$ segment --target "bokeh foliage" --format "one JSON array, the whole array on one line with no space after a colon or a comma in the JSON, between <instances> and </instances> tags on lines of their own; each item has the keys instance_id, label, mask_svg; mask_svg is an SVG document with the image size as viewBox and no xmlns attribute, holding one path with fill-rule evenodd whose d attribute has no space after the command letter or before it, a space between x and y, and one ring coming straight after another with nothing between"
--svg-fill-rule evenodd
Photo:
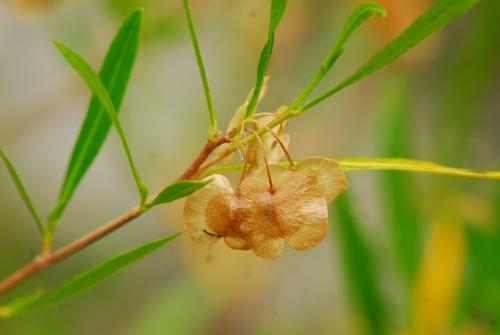
<instances>
[{"instance_id":1,"label":"bokeh foliage","mask_svg":"<svg viewBox=\"0 0 500 335\"><path fill-rule=\"evenodd\" d=\"M341 197L334 206L330 241L341 262L334 270L343 280L344 286L331 286L346 292L353 326L341 326L324 321L336 307L328 304L324 313L318 304L315 319L299 306L296 318L292 308L281 307L283 314L268 322L274 334L289 333L291 324L297 324L297 329L308 329L310 324L324 323L319 332L394 334L400 331L411 332L415 320L426 316L414 316L413 303L420 271L424 266L424 255L436 216L445 214L466 233L465 253L462 259L464 265L453 305L443 312L453 315L442 327L453 333L473 326L486 334L499 332L500 298L500 269L497 261L500 254L499 213L500 193L495 183L439 177L418 178L404 173L392 172L374 173L376 189L367 191L370 197L378 200L377 211L383 219L374 237L361 207L368 199L358 196L362 188L354 187ZM381 75L368 87L379 92L369 107L377 106L371 114L375 129L369 141L377 148L366 147L374 156L431 158L439 162L457 165L487 167L498 163L498 158L474 153L483 141L496 141L485 120L498 120L498 116L486 114L499 106L494 96L498 86L500 44L496 34L500 17L500 6L496 0L485 0L478 8L440 35L440 43L445 46L429 64L398 65ZM214 291L215 284L207 284L210 280L199 274L197 261L185 256L186 260L168 266L171 271L167 274L160 270L147 274L152 276L162 273L167 284L143 276L140 269L134 278L119 277L123 284L106 287L114 294L128 295L116 302L101 289L95 294L68 304L68 312L56 307L0 323L0 329L7 333L54 334L76 333L72 325L94 316L97 329L139 334L157 334L169 331L185 334L212 333L230 333L231 329L239 333L253 333L258 327L250 323L233 324L240 314L257 321L269 311L268 305L272 304L273 293L259 294L259 285L252 282L247 293L234 293L233 299L244 303L230 303L223 298L227 292ZM106 9L113 11L111 17L118 17L142 1L108 1ZM494 209L484 226L483 213L469 213L460 209L472 206L468 201L469 197ZM263 272L271 272L269 282L285 282L287 276L265 264ZM305 262L312 262L312 258L297 257L290 258L290 268L306 268ZM158 22L172 22L172 31L178 31L178 16L165 15ZM74 312L82 308L89 310L96 307L109 316L105 318L86 311L79 316ZM16 249L7 240L0 248L1 254L12 255ZM294 303L307 300L308 293L292 287L288 294L303 297ZM398 300L390 297L388 286L400 287ZM150 304L142 301L132 292L134 287L145 295ZM1 262L0 271L11 269L16 261ZM221 271L223 265L220 259L209 269L213 272ZM147 0L146 7L159 8L152 16L158 17L161 7ZM246 282L239 277L221 276L221 280ZM390 278L381 272L392 265L394 269ZM93 333L93 327L80 327L79 333ZM212 4L216 8L233 5L222 1ZM312 283L323 272L315 272L307 280ZM150 46L159 43L160 39L145 39ZM288 268L282 263L275 266L286 274ZM167 213L171 221L179 220L175 213ZM407 69L419 66L424 69L421 73ZM330 123L348 122L339 116ZM163 258L158 257L154 267L161 267ZM332 263L322 263L315 271L328 267ZM346 105L355 109L356 102L347 100ZM382 244L387 251L386 255L376 249ZM366 39L377 37L365 30ZM419 107L423 99L427 101L425 110ZM147 293L149 289L169 294ZM426 122L426 129L421 129L422 119ZM259 296L258 302L252 301L251 296ZM105 313L114 308L121 312ZM6 229L2 236L13 234ZM359 117L357 122L369 122ZM394 263L386 264L388 259L393 259ZM189 250L180 252L190 256ZM60 314L72 316L62 319ZM123 315L132 315L125 321ZM430 45L426 52L433 53ZM436 271L436 279L442 275ZM327 292L332 288L322 287Z\"/></svg>"}]
</instances>

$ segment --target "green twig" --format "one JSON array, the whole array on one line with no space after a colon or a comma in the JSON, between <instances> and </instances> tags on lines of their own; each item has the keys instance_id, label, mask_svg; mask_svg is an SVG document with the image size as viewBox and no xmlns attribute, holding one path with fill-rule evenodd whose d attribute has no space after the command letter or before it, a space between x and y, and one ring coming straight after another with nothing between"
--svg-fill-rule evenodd
<instances>
[{"instance_id":1,"label":"green twig","mask_svg":"<svg viewBox=\"0 0 500 335\"><path fill-rule=\"evenodd\" d=\"M191 38L202 82L207 104L209 116L209 138L210 140L214 138L218 132L217 118L212 99L207 77L201 53L200 51L198 39L194 25L188 0L183 0L183 4L186 18L187 20Z\"/></svg>"},{"instance_id":2,"label":"green twig","mask_svg":"<svg viewBox=\"0 0 500 335\"><path fill-rule=\"evenodd\" d=\"M0 151L0 156L5 164L10 175L17 189L27 208L31 214L35 221L42 237L45 241L46 234L47 234L45 226L33 203L20 178L13 165L10 161L7 156L1 148Z\"/></svg>"}]
</instances>

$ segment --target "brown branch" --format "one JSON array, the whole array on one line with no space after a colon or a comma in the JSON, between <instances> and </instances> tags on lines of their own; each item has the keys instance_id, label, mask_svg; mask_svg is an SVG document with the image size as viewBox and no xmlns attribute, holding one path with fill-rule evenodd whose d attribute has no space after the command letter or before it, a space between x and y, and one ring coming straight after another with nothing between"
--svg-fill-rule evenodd
<instances>
[{"instance_id":1,"label":"brown branch","mask_svg":"<svg viewBox=\"0 0 500 335\"><path fill-rule=\"evenodd\" d=\"M136 207L102 226L77 240L53 252L47 251L48 250L43 251L30 262L20 269L0 282L0 295L15 287L42 270L64 259L69 256L74 254L95 242L139 216L144 212Z\"/></svg>"},{"instance_id":2,"label":"brown branch","mask_svg":"<svg viewBox=\"0 0 500 335\"><path fill-rule=\"evenodd\" d=\"M183 180L190 179L198 174L198 171L200 167L205 161L213 151L216 148L222 144L229 142L233 134L224 134L217 137L212 141L208 141L198 156L188 168L177 180Z\"/></svg>"},{"instance_id":3,"label":"brown branch","mask_svg":"<svg viewBox=\"0 0 500 335\"><path fill-rule=\"evenodd\" d=\"M17 286L44 269L76 253L104 237L143 214L148 209L142 210L138 207L136 207L105 224L99 228L78 239L71 243L52 252L44 248L35 258L13 274L0 281L0 295L1 295ZM213 151L216 148L222 144L230 141L232 134L225 134L217 136L213 141L208 141L194 161L178 179L179 180L191 179L197 175L201 166Z\"/></svg>"},{"instance_id":4,"label":"brown branch","mask_svg":"<svg viewBox=\"0 0 500 335\"><path fill-rule=\"evenodd\" d=\"M197 175L201 174L214 165L215 165L220 162L226 157L232 153L236 151L236 146L232 145L225 148L221 151L214 157L211 159L204 162L198 167L197 171Z\"/></svg>"}]
</instances>

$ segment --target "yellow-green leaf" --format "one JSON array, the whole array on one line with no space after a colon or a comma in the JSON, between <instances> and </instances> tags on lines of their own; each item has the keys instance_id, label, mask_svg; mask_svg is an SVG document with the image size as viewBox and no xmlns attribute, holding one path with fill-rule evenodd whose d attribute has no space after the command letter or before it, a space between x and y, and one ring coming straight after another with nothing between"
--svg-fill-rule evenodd
<instances>
[{"instance_id":1,"label":"yellow-green leaf","mask_svg":"<svg viewBox=\"0 0 500 335\"><path fill-rule=\"evenodd\" d=\"M489 179L495 179L500 180L500 171L482 171L463 168L449 167L432 162L400 158L364 158L358 157L356 158L344 158L336 159L345 171L368 170L386 170L403 171L419 173L434 174Z\"/></svg>"},{"instance_id":2,"label":"yellow-green leaf","mask_svg":"<svg viewBox=\"0 0 500 335\"><path fill-rule=\"evenodd\" d=\"M335 158L344 171L384 170L401 171L428 174L435 174L467 177L500 180L500 171L483 171L464 168L459 168L446 166L433 162L409 159L401 158L373 158L355 157L353 158ZM203 175L206 176L216 173L223 173L239 171L243 168L243 164L228 164L213 167L207 170ZM284 161L279 164L288 165L288 162Z\"/></svg>"}]
</instances>

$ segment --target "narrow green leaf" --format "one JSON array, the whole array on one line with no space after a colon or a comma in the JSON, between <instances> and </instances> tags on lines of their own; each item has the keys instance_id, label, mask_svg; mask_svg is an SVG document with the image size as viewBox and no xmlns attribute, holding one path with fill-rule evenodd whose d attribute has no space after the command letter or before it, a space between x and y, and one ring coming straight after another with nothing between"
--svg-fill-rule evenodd
<instances>
[{"instance_id":1,"label":"narrow green leaf","mask_svg":"<svg viewBox=\"0 0 500 335\"><path fill-rule=\"evenodd\" d=\"M55 225L66 207L77 187L99 152L111 127L111 122L97 96L93 96L90 102L86 116L81 128L78 138L74 146L72 154L61 189L58 201L50 216L50 221ZM124 22L113 40L105 58L100 74L100 78L108 93L114 107L118 113L123 99L137 53L142 20L142 10L138 9L132 12Z\"/></svg>"},{"instance_id":2,"label":"narrow green leaf","mask_svg":"<svg viewBox=\"0 0 500 335\"><path fill-rule=\"evenodd\" d=\"M45 295L28 303L25 303L10 311L12 313L19 313L29 309L55 303L79 294L91 288L128 265L137 261L169 242L178 237L181 233L177 233L158 240L152 241L123 253L97 265L89 270L75 276L67 281L57 288Z\"/></svg>"},{"instance_id":3,"label":"narrow green leaf","mask_svg":"<svg viewBox=\"0 0 500 335\"><path fill-rule=\"evenodd\" d=\"M287 4L287 0L272 0L271 3L271 8L269 25L268 30L268 36L270 36L274 34L276 30L279 25L284 13Z\"/></svg>"},{"instance_id":4,"label":"narrow green leaf","mask_svg":"<svg viewBox=\"0 0 500 335\"><path fill-rule=\"evenodd\" d=\"M500 171L482 171L450 167L438 164L433 162L416 160L399 158L364 158L358 157L356 158L344 158L336 159L344 170L348 171L363 170L384 170L403 171L420 173L445 175L500 180Z\"/></svg>"},{"instance_id":5,"label":"narrow green leaf","mask_svg":"<svg viewBox=\"0 0 500 335\"><path fill-rule=\"evenodd\" d=\"M382 199L381 204L386 215L385 220L392 243L394 257L398 268L404 280L404 287L409 293L414 281L420 261L422 228L418 212L418 203L415 199L416 189L413 175L407 173L391 171L379 174L381 187L379 188ZM405 78L398 77L388 79L383 86L382 96L384 96L378 115L380 115L379 137L380 149L382 155L390 157L400 157L413 151L413 144L410 136L411 130L412 101L409 96L409 81ZM409 295L405 294L405 299Z\"/></svg>"},{"instance_id":6,"label":"narrow green leaf","mask_svg":"<svg viewBox=\"0 0 500 335\"><path fill-rule=\"evenodd\" d=\"M491 70L499 67L500 39L498 35L500 18L500 2L495 0L489 0L483 2L471 17L467 19L467 24L457 28L456 32L460 38L453 39L453 56L448 59L439 68L431 89L436 91L432 98L433 102L432 108L434 123L430 126L435 143L432 148L434 157L447 164L459 164L466 161L467 154L471 149L471 139L477 130L477 123L484 118L488 118L488 114L491 109L488 105L484 103L495 90L494 86L498 79L498 73Z\"/></svg>"},{"instance_id":7,"label":"narrow green leaf","mask_svg":"<svg viewBox=\"0 0 500 335\"><path fill-rule=\"evenodd\" d=\"M490 0L484 2L467 23L467 25L459 28L465 33L456 42L454 57L444 64L442 80L434 85L440 89L433 97L437 102L433 116L437 122L432 136L437 139L434 149L434 156L449 164L466 161L470 157L471 141L477 129L476 125L479 120L487 120L488 107L484 103L485 99L495 96L498 77L497 72L490 70L499 66L500 40L498 36L498 24L500 20L500 1ZM487 187L493 192L487 197L488 192L479 192L482 201L490 203L492 212L485 215L485 223L475 222L468 218L465 223L468 241L467 249L468 253L467 275L462 292L461 303L457 310L458 321L453 324L465 324L471 320L471 316L481 314L482 320L496 320L485 332L500 335L500 284L500 263L497 258L500 253L500 196L500 187L494 184ZM434 199L443 199L461 192L466 188L468 194L473 197L477 196L475 185L457 184L446 181L446 193L442 192L436 194ZM483 209L479 212L483 214L489 212ZM464 203L465 208L470 208L470 204ZM484 225L487 221L492 225Z\"/></svg>"},{"instance_id":8,"label":"narrow green leaf","mask_svg":"<svg viewBox=\"0 0 500 335\"><path fill-rule=\"evenodd\" d=\"M0 150L0 156L4 163L21 197L27 208L31 214L41 234L42 238L46 236L46 230L41 218L21 180L13 165L10 161L7 156L1 148Z\"/></svg>"},{"instance_id":9,"label":"narrow green leaf","mask_svg":"<svg viewBox=\"0 0 500 335\"><path fill-rule=\"evenodd\" d=\"M105 88L97 74L93 70L88 63L74 51L69 48L58 41L54 41L54 44L68 62L79 74L97 98L115 127L120 128L118 117L112 102Z\"/></svg>"},{"instance_id":10,"label":"narrow green leaf","mask_svg":"<svg viewBox=\"0 0 500 335\"><path fill-rule=\"evenodd\" d=\"M353 158L335 158L344 171L382 170L401 171L429 174L435 174L467 177L487 179L500 179L500 171L483 171L459 168L451 167L438 164L433 162L409 159L401 158L373 158L355 157ZM243 167L243 164L230 164L212 167L202 175L207 176L215 173L240 171ZM288 161L283 161L279 163L288 167Z\"/></svg>"},{"instance_id":11,"label":"narrow green leaf","mask_svg":"<svg viewBox=\"0 0 500 335\"><path fill-rule=\"evenodd\" d=\"M185 180L174 183L166 187L152 202L148 204L148 207L151 207L162 204L172 202L187 196L202 188L208 184L213 180L208 178L201 180Z\"/></svg>"},{"instance_id":12,"label":"narrow green leaf","mask_svg":"<svg viewBox=\"0 0 500 335\"><path fill-rule=\"evenodd\" d=\"M191 39L202 82L209 114L209 139L213 138L217 135L218 131L217 117L213 103L212 98L204 65L203 60L200 49L198 39L191 12L190 7L188 0L183 0L183 5L185 14L188 24Z\"/></svg>"},{"instance_id":13,"label":"narrow green leaf","mask_svg":"<svg viewBox=\"0 0 500 335\"><path fill-rule=\"evenodd\" d=\"M257 70L256 83L245 113L245 118L247 118L253 114L258 101L268 67L274 44L275 32L280 22L286 8L287 0L271 0L271 7L267 42L261 52Z\"/></svg>"},{"instance_id":14,"label":"narrow green leaf","mask_svg":"<svg viewBox=\"0 0 500 335\"><path fill-rule=\"evenodd\" d=\"M377 277L377 270L372 249L362 233L358 219L354 214L351 201L348 196L348 192L344 192L332 204L331 208L334 208L339 222L332 222L337 228L337 234L333 235L338 239L344 271L346 278L345 282L350 292L352 301L360 316L364 322L365 330L364 334L382 335L386 333L387 324L390 322L384 308L383 301L379 289L379 281Z\"/></svg>"},{"instance_id":15,"label":"narrow green leaf","mask_svg":"<svg viewBox=\"0 0 500 335\"><path fill-rule=\"evenodd\" d=\"M350 37L354 32L358 28L374 14L378 14L379 16L384 17L388 14L385 8L376 3L368 2L360 5L353 11L344 24L344 26L334 46L322 63L319 71L312 81L300 95L292 103L290 108L294 110L299 108L302 103L313 91L343 53L347 42Z\"/></svg>"},{"instance_id":16,"label":"narrow green leaf","mask_svg":"<svg viewBox=\"0 0 500 335\"><path fill-rule=\"evenodd\" d=\"M108 116L111 120L119 135L131 169L136 182L141 199L141 204L144 204L148 192L138 172L130 150L122 127L115 109L106 89L98 76L86 62L75 52L61 43L54 40L54 43L68 63L76 70L100 102Z\"/></svg>"},{"instance_id":17,"label":"narrow green leaf","mask_svg":"<svg viewBox=\"0 0 500 335\"><path fill-rule=\"evenodd\" d=\"M303 110L307 110L317 104L341 90L372 74L401 56L404 53L460 15L464 13L482 0L438 0L436 4L423 14L401 34L385 47L381 50L359 69L339 84L319 97L312 100L304 105Z\"/></svg>"},{"instance_id":18,"label":"narrow green leaf","mask_svg":"<svg viewBox=\"0 0 500 335\"><path fill-rule=\"evenodd\" d=\"M181 276L175 283L169 282L165 283L164 288L156 289L154 294L150 295L144 307L142 307L138 314L134 316L134 320L123 335L157 335L161 334L184 335L204 334L213 324L214 319L220 316L221 310L207 295L207 293L196 279L191 276Z\"/></svg>"},{"instance_id":19,"label":"narrow green leaf","mask_svg":"<svg viewBox=\"0 0 500 335\"><path fill-rule=\"evenodd\" d=\"M0 307L0 318L8 318L16 314L20 311L24 309L38 301L44 296L44 290L38 290L34 292L16 299L7 305Z\"/></svg>"},{"instance_id":20,"label":"narrow green leaf","mask_svg":"<svg viewBox=\"0 0 500 335\"><path fill-rule=\"evenodd\" d=\"M484 318L491 320L497 320L500 313L500 286L495 283L500 283L500 262L498 262L498 255L500 255L500 231L498 227L491 229L479 229L473 224L465 225L467 234L468 244L467 248L469 260L467 265L469 276L465 283L462 295L462 317L468 320L476 311L480 311ZM494 218L491 223L500 221L500 206L494 206L494 204L500 204L500 189L499 187L490 199L490 202L495 208ZM491 334L500 334L500 324L497 323L490 328Z\"/></svg>"}]
</instances>

